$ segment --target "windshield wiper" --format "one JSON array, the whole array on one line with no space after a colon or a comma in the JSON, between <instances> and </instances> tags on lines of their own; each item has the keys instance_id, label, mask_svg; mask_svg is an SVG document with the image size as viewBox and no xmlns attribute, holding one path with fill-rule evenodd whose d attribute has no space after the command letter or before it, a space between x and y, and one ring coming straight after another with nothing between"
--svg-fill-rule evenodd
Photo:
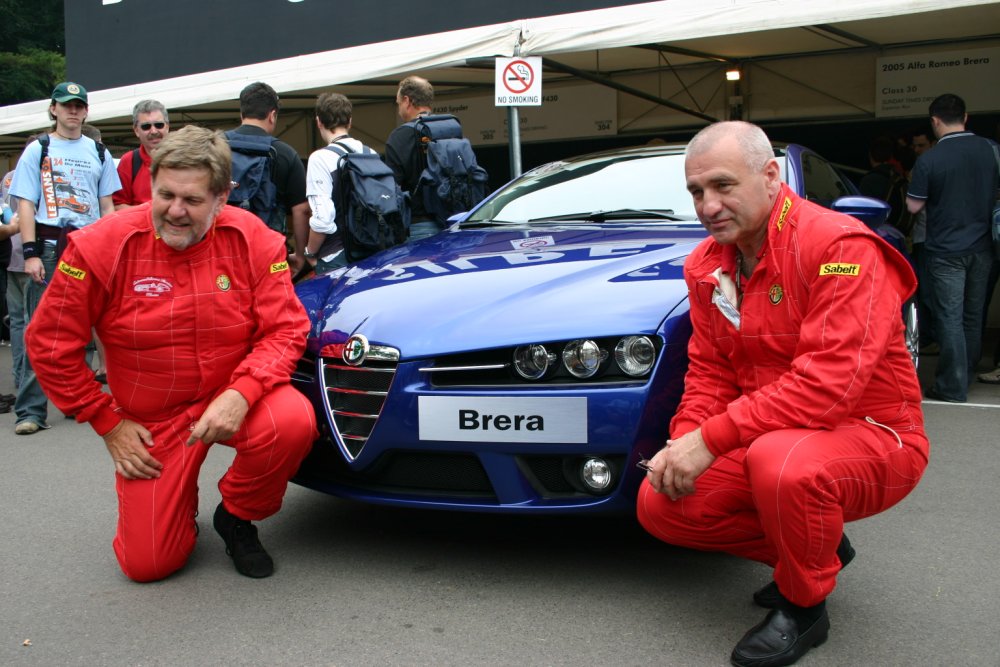
<instances>
[{"instance_id":1,"label":"windshield wiper","mask_svg":"<svg viewBox=\"0 0 1000 667\"><path fill-rule=\"evenodd\" d=\"M643 209L623 208L606 211L596 211L557 215L531 219L527 222L569 221L576 220L595 222L602 222L610 220L625 220L647 218L654 218L675 221L683 220L670 209L659 209L653 210Z\"/></svg>"},{"instance_id":2,"label":"windshield wiper","mask_svg":"<svg viewBox=\"0 0 1000 667\"><path fill-rule=\"evenodd\" d=\"M490 219L480 219L479 220L471 219L466 220L460 223L460 227L464 229L472 227L476 227L485 226L485 227L496 226L515 225L524 224L525 221L508 221L496 219Z\"/></svg>"}]
</instances>

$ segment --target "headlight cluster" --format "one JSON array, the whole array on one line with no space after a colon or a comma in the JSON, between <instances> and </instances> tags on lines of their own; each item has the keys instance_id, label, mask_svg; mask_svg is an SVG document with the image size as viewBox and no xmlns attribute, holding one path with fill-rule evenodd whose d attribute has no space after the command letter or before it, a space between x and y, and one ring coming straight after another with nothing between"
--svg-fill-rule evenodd
<instances>
[{"instance_id":1,"label":"headlight cluster","mask_svg":"<svg viewBox=\"0 0 1000 667\"><path fill-rule=\"evenodd\" d=\"M579 379L591 378L607 367L610 354L608 350L613 344L613 359L619 370L629 377L641 377L647 375L655 363L656 349L649 337L641 335L629 335L615 341L584 339L576 339L563 344L535 344L518 346L513 352L513 366L518 375L527 380L537 381L550 377L558 371L558 361L561 357L563 367L571 375ZM556 353L561 346L561 353Z\"/></svg>"}]
</instances>

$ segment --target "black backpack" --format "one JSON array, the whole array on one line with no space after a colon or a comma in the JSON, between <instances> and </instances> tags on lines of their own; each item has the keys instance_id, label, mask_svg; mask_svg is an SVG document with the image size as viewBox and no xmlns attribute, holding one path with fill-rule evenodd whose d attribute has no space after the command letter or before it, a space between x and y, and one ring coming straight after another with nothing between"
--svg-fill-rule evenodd
<instances>
[{"instance_id":1,"label":"black backpack","mask_svg":"<svg viewBox=\"0 0 1000 667\"><path fill-rule=\"evenodd\" d=\"M410 220L409 200L396 183L392 171L373 150L365 146L362 152L356 152L340 142L335 142L326 148L340 155L337 169L333 174L333 199L336 209L336 221L344 247L345 256L349 263L357 262L379 251L405 242L409 234Z\"/></svg>"},{"instance_id":2,"label":"black backpack","mask_svg":"<svg viewBox=\"0 0 1000 667\"><path fill-rule=\"evenodd\" d=\"M281 233L285 232L285 212L279 209L274 174L277 153L273 145L276 140L273 136L263 136L239 133L232 130L225 133L232 152L232 186L227 203L249 211L258 216L268 227Z\"/></svg>"},{"instance_id":3,"label":"black backpack","mask_svg":"<svg viewBox=\"0 0 1000 667\"><path fill-rule=\"evenodd\" d=\"M426 159L425 167L421 173L417 187L418 196L422 196L426 212L442 224L446 224L448 218L457 213L468 211L486 197L488 174L477 162L469 140L463 137L461 125L455 116L442 114L422 116L411 122L420 137Z\"/></svg>"},{"instance_id":4,"label":"black backpack","mask_svg":"<svg viewBox=\"0 0 1000 667\"><path fill-rule=\"evenodd\" d=\"M44 133L36 140L40 143L41 150L39 166L43 166L45 158L47 157L50 143L50 137L48 133ZM101 142L95 141L96 146L100 163L103 165L106 158L106 146Z\"/></svg>"}]
</instances>

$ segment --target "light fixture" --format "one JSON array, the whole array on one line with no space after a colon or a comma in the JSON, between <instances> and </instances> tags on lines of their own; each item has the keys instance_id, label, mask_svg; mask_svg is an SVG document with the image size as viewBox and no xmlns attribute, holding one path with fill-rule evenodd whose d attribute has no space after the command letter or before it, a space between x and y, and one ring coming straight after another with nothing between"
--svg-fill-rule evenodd
<instances>
[{"instance_id":1,"label":"light fixture","mask_svg":"<svg viewBox=\"0 0 1000 667\"><path fill-rule=\"evenodd\" d=\"M740 69L736 68L726 70L726 80L733 82L740 81L741 77L741 73Z\"/></svg>"}]
</instances>

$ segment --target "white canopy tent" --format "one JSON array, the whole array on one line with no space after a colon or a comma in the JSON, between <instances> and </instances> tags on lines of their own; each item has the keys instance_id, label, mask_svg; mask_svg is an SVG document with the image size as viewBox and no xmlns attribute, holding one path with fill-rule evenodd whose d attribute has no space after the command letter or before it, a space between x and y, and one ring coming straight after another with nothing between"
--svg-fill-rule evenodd
<instances>
[{"instance_id":1,"label":"white canopy tent","mask_svg":"<svg viewBox=\"0 0 1000 667\"><path fill-rule=\"evenodd\" d=\"M174 78L90 92L90 122L129 117L134 102L152 96L170 108L194 113L201 107L237 99L241 89L251 81L265 80L281 94L303 93L408 73L458 66L478 58L561 54L566 57L584 52L606 53L610 61L615 49L645 45L693 44L698 40L726 37L728 46L740 45L735 52L761 48L746 40L755 33L807 26L825 26L883 19L892 20L903 35L907 21L926 12L934 13L943 9L940 0L752 0L667 0L483 26L270 61ZM37 130L47 124L47 99L0 108L0 136ZM947 10L983 7L982 20L972 20L980 26L995 26L1000 6L996 0L949 0ZM8 136L7 147L20 145L20 138ZM949 32L946 20L937 24L942 34ZM790 43L785 46L792 53L797 47Z\"/></svg>"}]
</instances>

